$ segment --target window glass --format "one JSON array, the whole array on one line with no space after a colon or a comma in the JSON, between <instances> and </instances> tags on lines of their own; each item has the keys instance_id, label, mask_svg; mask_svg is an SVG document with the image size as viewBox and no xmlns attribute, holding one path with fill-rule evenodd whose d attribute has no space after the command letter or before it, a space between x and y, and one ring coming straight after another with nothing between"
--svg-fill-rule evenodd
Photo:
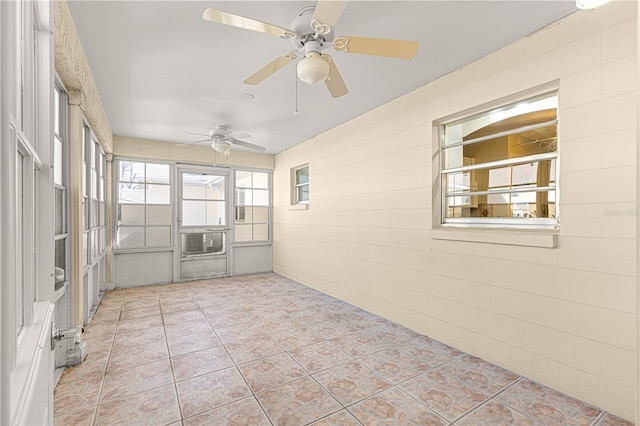
<instances>
[{"instance_id":1,"label":"window glass","mask_svg":"<svg viewBox=\"0 0 640 426\"><path fill-rule=\"evenodd\" d=\"M170 178L170 165L168 164L146 163L146 176L145 181L149 183L156 183L169 184Z\"/></svg>"},{"instance_id":2,"label":"window glass","mask_svg":"<svg viewBox=\"0 0 640 426\"><path fill-rule=\"evenodd\" d=\"M296 188L297 200L300 202L308 202L309 200L309 189L308 185L304 185L306 186L300 186Z\"/></svg>"},{"instance_id":3,"label":"window glass","mask_svg":"<svg viewBox=\"0 0 640 426\"><path fill-rule=\"evenodd\" d=\"M54 266L64 271L66 268L66 258L65 243L65 239L60 239L55 241L55 255ZM63 277L64 281L64 274Z\"/></svg>"},{"instance_id":4,"label":"window glass","mask_svg":"<svg viewBox=\"0 0 640 426\"><path fill-rule=\"evenodd\" d=\"M253 193L253 205L258 206L268 206L269 204L269 191L267 190L254 190Z\"/></svg>"},{"instance_id":5,"label":"window glass","mask_svg":"<svg viewBox=\"0 0 640 426\"><path fill-rule=\"evenodd\" d=\"M63 142L56 136L54 139L54 183L58 185L63 185Z\"/></svg>"},{"instance_id":6,"label":"window glass","mask_svg":"<svg viewBox=\"0 0 640 426\"><path fill-rule=\"evenodd\" d=\"M146 206L146 225L171 225L172 211L170 206L157 206Z\"/></svg>"},{"instance_id":7,"label":"window glass","mask_svg":"<svg viewBox=\"0 0 640 426\"><path fill-rule=\"evenodd\" d=\"M269 189L269 174L267 173L253 172L253 188L260 189Z\"/></svg>"},{"instance_id":8,"label":"window glass","mask_svg":"<svg viewBox=\"0 0 640 426\"><path fill-rule=\"evenodd\" d=\"M170 204L170 189L169 185L148 184L145 186L146 194L146 204Z\"/></svg>"},{"instance_id":9,"label":"window glass","mask_svg":"<svg viewBox=\"0 0 640 426\"><path fill-rule=\"evenodd\" d=\"M296 171L296 184L300 184L307 183L309 182L309 178L308 167L304 167L299 169Z\"/></svg>"},{"instance_id":10,"label":"window glass","mask_svg":"<svg viewBox=\"0 0 640 426\"><path fill-rule=\"evenodd\" d=\"M239 224L235 226L235 240L240 242L245 241L252 241L253 237L252 232L252 226L251 224L245 225L241 225Z\"/></svg>"},{"instance_id":11,"label":"window glass","mask_svg":"<svg viewBox=\"0 0 640 426\"><path fill-rule=\"evenodd\" d=\"M443 200L443 222L483 223L554 226L557 222L555 201L557 188L555 183L557 148L557 93L553 92L459 120L443 126L443 169L441 173ZM299 197L304 197L303 190L299 188Z\"/></svg>"},{"instance_id":12,"label":"window glass","mask_svg":"<svg viewBox=\"0 0 640 426\"><path fill-rule=\"evenodd\" d=\"M269 208L267 207L254 207L252 210L252 218L253 222L258 223L268 223L269 221Z\"/></svg>"},{"instance_id":13,"label":"window glass","mask_svg":"<svg viewBox=\"0 0 640 426\"><path fill-rule=\"evenodd\" d=\"M117 216L116 244L119 248L171 246L172 219L173 213L171 202L171 164L123 160L117 162L118 177L117 187L118 191L116 208ZM201 212L196 212L201 216Z\"/></svg>"},{"instance_id":14,"label":"window glass","mask_svg":"<svg viewBox=\"0 0 640 426\"><path fill-rule=\"evenodd\" d=\"M145 182L145 164L140 162L124 161L119 161L120 167L120 172L119 181L124 182Z\"/></svg>"},{"instance_id":15,"label":"window glass","mask_svg":"<svg viewBox=\"0 0 640 426\"><path fill-rule=\"evenodd\" d=\"M55 234L60 235L66 233L66 226L65 228L66 220L66 213L65 202L66 198L65 190L61 188L55 187Z\"/></svg>"},{"instance_id":16,"label":"window glass","mask_svg":"<svg viewBox=\"0 0 640 426\"><path fill-rule=\"evenodd\" d=\"M226 224L225 205L227 204L223 201L207 201L183 200L182 205L182 222L183 226L207 226L222 225Z\"/></svg>"},{"instance_id":17,"label":"window glass","mask_svg":"<svg viewBox=\"0 0 640 426\"><path fill-rule=\"evenodd\" d=\"M269 238L268 231L269 233L269 225L267 224L254 224L253 227L253 239L256 240L268 240Z\"/></svg>"},{"instance_id":18,"label":"window glass","mask_svg":"<svg viewBox=\"0 0 640 426\"><path fill-rule=\"evenodd\" d=\"M132 183L129 182L125 183L119 183L119 193L118 202L122 204L128 203L141 204L145 203L145 184Z\"/></svg>"},{"instance_id":19,"label":"window glass","mask_svg":"<svg viewBox=\"0 0 640 426\"><path fill-rule=\"evenodd\" d=\"M144 227L126 227L118 227L117 234L117 243L119 247L137 247L144 246Z\"/></svg>"},{"instance_id":20,"label":"window glass","mask_svg":"<svg viewBox=\"0 0 640 426\"><path fill-rule=\"evenodd\" d=\"M167 246L171 244L171 240L170 236L171 228L168 226L159 227L157 226L151 226L146 228L146 246Z\"/></svg>"},{"instance_id":21,"label":"window glass","mask_svg":"<svg viewBox=\"0 0 640 426\"><path fill-rule=\"evenodd\" d=\"M237 171L236 174L236 187L239 188L251 188L252 186L252 175L253 173L249 171Z\"/></svg>"},{"instance_id":22,"label":"window glass","mask_svg":"<svg viewBox=\"0 0 640 426\"><path fill-rule=\"evenodd\" d=\"M249 189L245 189L237 188L236 191L236 204L239 205L253 205L253 190Z\"/></svg>"},{"instance_id":23,"label":"window glass","mask_svg":"<svg viewBox=\"0 0 640 426\"><path fill-rule=\"evenodd\" d=\"M308 165L306 165L293 169L293 174L292 190L293 192L292 199L293 204L304 204L309 202L309 169Z\"/></svg>"},{"instance_id":24,"label":"window glass","mask_svg":"<svg viewBox=\"0 0 640 426\"><path fill-rule=\"evenodd\" d=\"M269 240L269 235L268 228L270 220L270 191L269 186L270 178L269 173L261 172L236 171L236 202L234 234L236 242L261 241L265 241ZM260 227L256 228L256 223L260 224ZM265 226L267 231L264 232Z\"/></svg>"},{"instance_id":25,"label":"window glass","mask_svg":"<svg viewBox=\"0 0 640 426\"><path fill-rule=\"evenodd\" d=\"M117 215L117 225L145 225L145 205L119 205Z\"/></svg>"},{"instance_id":26,"label":"window glass","mask_svg":"<svg viewBox=\"0 0 640 426\"><path fill-rule=\"evenodd\" d=\"M54 91L54 130L56 135L61 135L61 123L60 119L61 115L61 98L59 90L57 87Z\"/></svg>"}]
</instances>

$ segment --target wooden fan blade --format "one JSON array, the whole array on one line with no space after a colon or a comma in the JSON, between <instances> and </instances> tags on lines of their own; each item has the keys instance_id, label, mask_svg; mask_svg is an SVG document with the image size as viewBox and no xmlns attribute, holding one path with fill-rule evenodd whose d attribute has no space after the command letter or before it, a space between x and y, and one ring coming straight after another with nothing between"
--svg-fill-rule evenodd
<instances>
[{"instance_id":1,"label":"wooden fan blade","mask_svg":"<svg viewBox=\"0 0 640 426\"><path fill-rule=\"evenodd\" d=\"M312 19L318 21L323 24L327 24L333 28L341 16L347 4L347 1L319 0L316 6Z\"/></svg>"},{"instance_id":2,"label":"wooden fan blade","mask_svg":"<svg viewBox=\"0 0 640 426\"><path fill-rule=\"evenodd\" d=\"M206 141L210 141L213 139L209 138L206 138L208 139L204 139L196 141L184 143L179 144L176 146L184 146L191 145L204 142Z\"/></svg>"},{"instance_id":3,"label":"wooden fan blade","mask_svg":"<svg viewBox=\"0 0 640 426\"><path fill-rule=\"evenodd\" d=\"M355 53L405 59L411 59L415 57L418 47L418 42L401 40L381 39L365 37L359 37L345 36L336 38L333 43L336 50L349 53Z\"/></svg>"},{"instance_id":4,"label":"wooden fan blade","mask_svg":"<svg viewBox=\"0 0 640 426\"><path fill-rule=\"evenodd\" d=\"M248 148L257 151L262 152L266 150L264 147L243 141L235 139L231 139L230 142L234 144Z\"/></svg>"},{"instance_id":5,"label":"wooden fan blade","mask_svg":"<svg viewBox=\"0 0 640 426\"><path fill-rule=\"evenodd\" d=\"M209 8L204 11L203 16L204 19L212 22L219 23L236 27L263 33L283 38L291 38L296 37L295 33L287 29L278 26L237 15Z\"/></svg>"},{"instance_id":6,"label":"wooden fan blade","mask_svg":"<svg viewBox=\"0 0 640 426\"><path fill-rule=\"evenodd\" d=\"M253 74L243 81L246 84L257 85L289 63L290 62L297 57L297 53L294 51L281 56L280 56Z\"/></svg>"},{"instance_id":7,"label":"wooden fan blade","mask_svg":"<svg viewBox=\"0 0 640 426\"><path fill-rule=\"evenodd\" d=\"M335 64L332 57L327 54L323 54L322 57L328 57L329 71L329 77L325 80L325 84L331 94L332 97L335 98L342 96L348 93L348 90L344 81Z\"/></svg>"}]
</instances>

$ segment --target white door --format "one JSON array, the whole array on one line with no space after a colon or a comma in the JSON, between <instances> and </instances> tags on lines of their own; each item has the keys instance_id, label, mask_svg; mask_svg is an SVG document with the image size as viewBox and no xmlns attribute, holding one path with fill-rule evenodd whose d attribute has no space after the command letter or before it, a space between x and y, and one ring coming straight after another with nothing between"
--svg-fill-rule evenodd
<instances>
[{"instance_id":1,"label":"white door","mask_svg":"<svg viewBox=\"0 0 640 426\"><path fill-rule=\"evenodd\" d=\"M228 245L231 230L229 224L229 170L213 168L199 168L178 166L178 194L179 198L177 219L178 223L177 229L179 249L178 270L180 280L226 276L229 275L230 265Z\"/></svg>"},{"instance_id":2,"label":"white door","mask_svg":"<svg viewBox=\"0 0 640 426\"><path fill-rule=\"evenodd\" d=\"M54 180L51 166L52 158L51 108L53 92L52 32L53 26L52 4L45 1L0 2L0 136L0 215L0 317L1 359L0 378L0 424L51 424L53 420L53 380L54 354L51 343L51 326L54 320L55 283L54 278Z\"/></svg>"}]
</instances>

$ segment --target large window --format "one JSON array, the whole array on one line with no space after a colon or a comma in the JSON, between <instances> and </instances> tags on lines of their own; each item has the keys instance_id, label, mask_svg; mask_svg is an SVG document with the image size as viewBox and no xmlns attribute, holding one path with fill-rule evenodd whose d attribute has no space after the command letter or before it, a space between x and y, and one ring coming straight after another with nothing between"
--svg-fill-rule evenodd
<instances>
[{"instance_id":1,"label":"large window","mask_svg":"<svg viewBox=\"0 0 640 426\"><path fill-rule=\"evenodd\" d=\"M54 91L54 163L55 207L55 285L56 289L63 286L65 282L69 280L67 255L68 249L68 233L67 208L68 204L67 197L66 153L67 149L67 131L66 126L67 106L67 93L57 84Z\"/></svg>"},{"instance_id":2,"label":"large window","mask_svg":"<svg viewBox=\"0 0 640 426\"><path fill-rule=\"evenodd\" d=\"M118 248L166 247L171 245L171 231L172 217L170 164L118 160L116 222L116 244Z\"/></svg>"},{"instance_id":3,"label":"large window","mask_svg":"<svg viewBox=\"0 0 640 426\"><path fill-rule=\"evenodd\" d=\"M292 188L293 192L292 197L292 204L305 204L309 203L309 168L308 164L292 169Z\"/></svg>"},{"instance_id":4,"label":"large window","mask_svg":"<svg viewBox=\"0 0 640 426\"><path fill-rule=\"evenodd\" d=\"M554 227L557 223L556 206L557 190L556 179L557 157L557 129L558 125L557 112L558 97L556 91L509 104L504 106L443 124L441 128L441 142L442 222L448 224L470 224L481 225Z\"/></svg>"},{"instance_id":5,"label":"large window","mask_svg":"<svg viewBox=\"0 0 640 426\"><path fill-rule=\"evenodd\" d=\"M106 246L105 235L106 223L105 212L105 187L104 183L106 166L105 155L97 139L89 126L85 124L83 128L84 141L83 148L83 198L84 220L83 247L83 265L87 266L93 263L104 254Z\"/></svg>"},{"instance_id":6,"label":"large window","mask_svg":"<svg viewBox=\"0 0 640 426\"><path fill-rule=\"evenodd\" d=\"M270 207L269 174L265 172L256 172L239 170L235 172L235 192L236 196L235 213L235 242L260 241L264 241L269 240Z\"/></svg>"}]
</instances>

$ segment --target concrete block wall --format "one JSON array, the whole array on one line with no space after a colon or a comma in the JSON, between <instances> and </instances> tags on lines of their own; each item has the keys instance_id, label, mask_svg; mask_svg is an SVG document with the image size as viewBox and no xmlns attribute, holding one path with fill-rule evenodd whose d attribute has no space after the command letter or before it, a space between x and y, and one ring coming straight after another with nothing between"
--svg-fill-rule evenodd
<instances>
[{"instance_id":1,"label":"concrete block wall","mask_svg":"<svg viewBox=\"0 0 640 426\"><path fill-rule=\"evenodd\" d=\"M275 156L274 176L274 271L289 277L584 400L627 419L634 420L636 376L636 161L638 105L637 32L636 3L631 1L615 1L601 8L577 13L389 103ZM439 149L432 124L439 119L554 81L559 88L560 224L556 249L438 239L434 216L439 207L432 193L436 174L433 159ZM291 208L290 169L307 162L310 170L310 203L307 210Z\"/></svg>"}]
</instances>

